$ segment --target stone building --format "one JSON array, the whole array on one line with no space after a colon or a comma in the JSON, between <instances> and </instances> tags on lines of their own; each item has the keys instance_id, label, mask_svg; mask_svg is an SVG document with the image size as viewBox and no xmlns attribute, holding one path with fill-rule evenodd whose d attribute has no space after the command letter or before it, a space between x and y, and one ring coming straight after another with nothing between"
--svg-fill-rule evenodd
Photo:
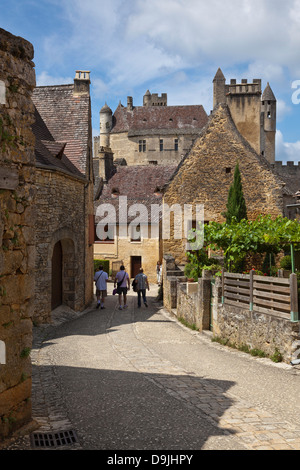
<instances>
[{"instance_id":1,"label":"stone building","mask_svg":"<svg viewBox=\"0 0 300 470\"><path fill-rule=\"evenodd\" d=\"M32 344L32 326L34 283L34 267L35 259L34 232L35 216L34 203L35 191L34 184L35 174L34 137L31 127L34 120L34 108L31 100L31 96L35 83L35 76L33 60L34 53L32 45L25 40L0 29L0 206L1 210L0 215L0 441L31 420L31 363L29 355Z\"/></svg>"},{"instance_id":2,"label":"stone building","mask_svg":"<svg viewBox=\"0 0 300 470\"><path fill-rule=\"evenodd\" d=\"M272 166L265 157L258 153L241 134L234 121L228 105L224 103L216 105L205 128L195 143L193 147L180 164L164 190L164 203L171 207L175 204L179 204L183 208L184 204L200 205L204 206L204 222L214 221L221 222L225 220L222 214L226 209L229 188L233 180L233 175L236 164L238 161L241 174L244 195L246 201L248 218L253 219L261 214L286 215L286 205L293 200L293 194L278 175L273 170ZM171 222L170 238L163 240L163 252L172 254L175 258L177 263L182 264L186 263L186 239L175 239L174 233L174 218ZM194 224L192 218L190 225Z\"/></svg>"},{"instance_id":3,"label":"stone building","mask_svg":"<svg viewBox=\"0 0 300 470\"><path fill-rule=\"evenodd\" d=\"M125 107L120 103L114 113L106 103L100 111L100 136L94 138L94 158L103 158L107 149L111 150L115 159L125 159L127 165L144 165L150 163L160 165L171 165L178 164L184 155L191 147L199 132L205 125L207 121L207 115L202 105L178 106L167 106L167 94L158 95L152 94L148 90L143 98L143 106L134 106L132 97L127 97L127 106Z\"/></svg>"},{"instance_id":4,"label":"stone building","mask_svg":"<svg viewBox=\"0 0 300 470\"><path fill-rule=\"evenodd\" d=\"M275 159L276 110L276 99L270 86L269 82L262 94L261 79L254 79L251 84L247 79L242 79L241 83L237 83L235 79L231 79L230 84L226 84L226 80L220 68L219 68L213 80L213 108L220 103L226 103L237 128L243 137L247 140L257 153L265 157L270 163L274 163Z\"/></svg>"},{"instance_id":5,"label":"stone building","mask_svg":"<svg viewBox=\"0 0 300 470\"><path fill-rule=\"evenodd\" d=\"M89 72L77 71L73 84L55 86L37 87L33 94L33 102L35 106L35 121L33 128L36 139L35 151L36 161L36 186L38 196L36 202L36 277L34 321L38 323L51 321L51 311L63 304L76 311L83 310L93 299L93 242L90 231L90 220L93 216L93 184L92 147L90 85Z\"/></svg>"},{"instance_id":6,"label":"stone building","mask_svg":"<svg viewBox=\"0 0 300 470\"><path fill-rule=\"evenodd\" d=\"M95 236L94 255L96 259L110 260L110 269L114 271L119 269L120 265L124 264L130 277L134 277L142 265L150 282L156 282L156 267L157 261L162 261L161 224L162 208L162 198L161 189L170 178L177 166L159 166L145 165L127 166L115 165L113 174L97 196L95 203Z\"/></svg>"}]
</instances>

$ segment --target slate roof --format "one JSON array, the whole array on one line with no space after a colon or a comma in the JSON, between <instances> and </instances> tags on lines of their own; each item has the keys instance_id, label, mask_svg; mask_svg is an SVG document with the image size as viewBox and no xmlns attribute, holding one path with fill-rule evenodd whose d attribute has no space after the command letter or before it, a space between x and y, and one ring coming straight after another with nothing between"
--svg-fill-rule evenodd
<instances>
[{"instance_id":1,"label":"slate roof","mask_svg":"<svg viewBox=\"0 0 300 470\"><path fill-rule=\"evenodd\" d=\"M172 106L147 106L133 107L133 111L128 111L127 108L119 104L113 116L113 128L111 133L129 132L129 136L147 134L155 134L159 131L160 134L167 133L187 134L196 133L206 125L208 117L202 105Z\"/></svg>"},{"instance_id":2,"label":"slate roof","mask_svg":"<svg viewBox=\"0 0 300 470\"><path fill-rule=\"evenodd\" d=\"M47 86L35 88L32 98L34 104L41 118L53 138L44 140L53 140L57 142L62 142L66 144L64 151L65 155L84 176L86 172L86 163L88 159L88 152L90 125L90 99L89 95L73 95L74 84L69 85Z\"/></svg>"},{"instance_id":3,"label":"slate roof","mask_svg":"<svg viewBox=\"0 0 300 470\"><path fill-rule=\"evenodd\" d=\"M60 169L73 175L73 176L82 177L84 176L73 163L69 160L65 154L66 142L56 142L39 113L35 107L35 121L32 127L33 132L35 136L35 156L37 164L44 165L50 168Z\"/></svg>"},{"instance_id":4,"label":"slate roof","mask_svg":"<svg viewBox=\"0 0 300 470\"><path fill-rule=\"evenodd\" d=\"M104 187L99 200L95 201L95 212L99 205L109 203L115 207L117 216L117 220L119 220L119 196L127 196L128 207L134 204L144 204L148 211L149 221L151 217L151 204L162 204L162 196L159 192L171 177L178 166L168 166L138 165L136 166L118 166L115 173ZM96 223L102 218L97 217L96 211ZM135 218L138 214L128 219L129 221ZM156 224L159 219L155 219Z\"/></svg>"},{"instance_id":5,"label":"slate roof","mask_svg":"<svg viewBox=\"0 0 300 470\"><path fill-rule=\"evenodd\" d=\"M266 87L263 93L262 97L262 101L276 101L276 99L272 90L268 82Z\"/></svg>"}]
</instances>

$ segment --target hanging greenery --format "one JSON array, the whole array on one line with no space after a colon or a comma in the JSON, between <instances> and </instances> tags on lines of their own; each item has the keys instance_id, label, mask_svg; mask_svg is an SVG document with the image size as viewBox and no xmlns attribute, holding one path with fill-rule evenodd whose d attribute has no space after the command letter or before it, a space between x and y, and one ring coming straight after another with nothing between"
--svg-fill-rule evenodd
<instances>
[{"instance_id":1,"label":"hanging greenery","mask_svg":"<svg viewBox=\"0 0 300 470\"><path fill-rule=\"evenodd\" d=\"M261 216L252 221L242 219L239 223L233 216L231 224L211 222L204 227L205 239L205 243L213 250L222 250L226 259L233 268L238 265L248 253L278 253L282 250L287 250L292 242L296 249L300 249L300 223L296 220L292 220L279 216L274 219L269 216Z\"/></svg>"}]
</instances>

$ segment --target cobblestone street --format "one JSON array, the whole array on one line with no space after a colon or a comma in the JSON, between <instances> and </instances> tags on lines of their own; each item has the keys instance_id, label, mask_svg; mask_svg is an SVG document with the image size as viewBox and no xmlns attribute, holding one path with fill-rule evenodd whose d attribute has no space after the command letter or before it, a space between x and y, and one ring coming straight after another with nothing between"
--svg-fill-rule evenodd
<instances>
[{"instance_id":1,"label":"cobblestone street","mask_svg":"<svg viewBox=\"0 0 300 470\"><path fill-rule=\"evenodd\" d=\"M83 450L240 450L300 450L300 425L298 397L300 393L299 367L273 363L268 359L259 359L211 342L210 333L201 334L185 327L167 313L156 300L157 287L152 285L149 295L149 307L137 308L136 294L130 292L128 309L120 311L110 285L105 310L91 308L78 317L61 308L57 312L60 320L47 327L35 328L32 356L33 370L33 418L40 425L36 432L49 433L70 429L76 432L78 441L64 448ZM6 449L35 449L28 434L6 444Z\"/></svg>"}]
</instances>

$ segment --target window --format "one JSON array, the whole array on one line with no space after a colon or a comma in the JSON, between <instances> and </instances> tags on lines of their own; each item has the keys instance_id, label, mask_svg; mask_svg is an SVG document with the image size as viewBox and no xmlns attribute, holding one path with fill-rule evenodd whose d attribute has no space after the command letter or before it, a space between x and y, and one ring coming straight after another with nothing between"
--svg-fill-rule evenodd
<instances>
[{"instance_id":1,"label":"window","mask_svg":"<svg viewBox=\"0 0 300 470\"><path fill-rule=\"evenodd\" d=\"M178 151L178 141L177 137L174 141L174 150L177 151Z\"/></svg>"},{"instance_id":2,"label":"window","mask_svg":"<svg viewBox=\"0 0 300 470\"><path fill-rule=\"evenodd\" d=\"M131 225L131 241L134 242L140 242L141 240L141 226L139 225L135 226L134 224L132 227Z\"/></svg>"},{"instance_id":3,"label":"window","mask_svg":"<svg viewBox=\"0 0 300 470\"><path fill-rule=\"evenodd\" d=\"M139 152L146 152L146 140L140 140L139 143Z\"/></svg>"},{"instance_id":4,"label":"window","mask_svg":"<svg viewBox=\"0 0 300 470\"><path fill-rule=\"evenodd\" d=\"M95 224L95 243L114 243L114 227L107 224L104 227L99 224Z\"/></svg>"},{"instance_id":5,"label":"window","mask_svg":"<svg viewBox=\"0 0 300 470\"><path fill-rule=\"evenodd\" d=\"M230 174L231 172L231 167L227 167L225 170L226 174Z\"/></svg>"},{"instance_id":6,"label":"window","mask_svg":"<svg viewBox=\"0 0 300 470\"><path fill-rule=\"evenodd\" d=\"M160 139L160 151L163 151L164 147L163 143L163 139Z\"/></svg>"}]
</instances>

